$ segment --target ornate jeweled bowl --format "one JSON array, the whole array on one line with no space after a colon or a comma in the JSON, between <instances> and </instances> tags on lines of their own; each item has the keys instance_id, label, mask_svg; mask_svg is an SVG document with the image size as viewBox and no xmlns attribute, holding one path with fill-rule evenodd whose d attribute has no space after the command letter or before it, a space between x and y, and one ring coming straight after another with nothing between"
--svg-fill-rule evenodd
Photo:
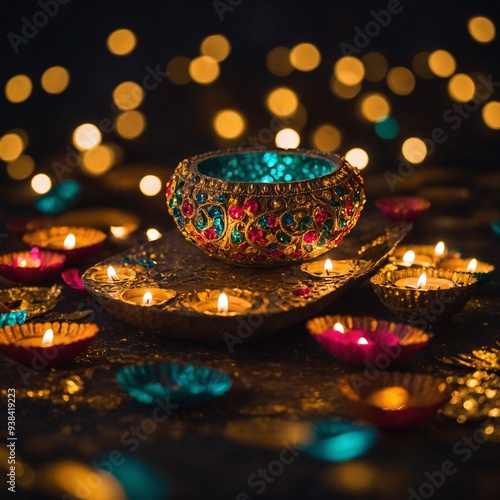
<instances>
[{"instance_id":1,"label":"ornate jeweled bowl","mask_svg":"<svg viewBox=\"0 0 500 500\"><path fill-rule=\"evenodd\" d=\"M179 229L186 238L209 255L232 264L243 266L272 266L312 259L337 246L357 222L365 201L363 182L358 170L338 155L302 150L288 150L233 149L202 154L182 161L167 184L167 206Z\"/></svg>"}]
</instances>

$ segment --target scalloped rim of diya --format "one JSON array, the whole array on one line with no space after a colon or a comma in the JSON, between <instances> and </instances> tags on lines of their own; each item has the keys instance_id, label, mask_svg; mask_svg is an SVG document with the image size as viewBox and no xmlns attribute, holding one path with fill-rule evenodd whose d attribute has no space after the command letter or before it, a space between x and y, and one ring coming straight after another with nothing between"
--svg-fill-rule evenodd
<instances>
[{"instance_id":1,"label":"scalloped rim of diya","mask_svg":"<svg viewBox=\"0 0 500 500\"><path fill-rule=\"evenodd\" d=\"M46 229L42 228L25 234L22 239L25 243L32 247L39 247L66 255L68 262L72 262L85 259L97 251L104 243L107 237L103 231L90 227L66 226L55 226ZM63 248L63 242L66 236L71 233L76 237L76 244L74 248L70 249ZM61 240L61 246L54 246L50 240L56 238ZM82 245L78 245L78 240L82 241L83 237L89 244Z\"/></svg>"},{"instance_id":2,"label":"scalloped rim of diya","mask_svg":"<svg viewBox=\"0 0 500 500\"><path fill-rule=\"evenodd\" d=\"M398 222L413 222L425 213L429 209L431 205L430 201L422 197L416 196L387 196L375 199L375 205L388 219Z\"/></svg>"},{"instance_id":3,"label":"scalloped rim of diya","mask_svg":"<svg viewBox=\"0 0 500 500\"><path fill-rule=\"evenodd\" d=\"M368 362L377 364L378 358L382 363L382 356L384 361L384 368L408 358L427 345L430 339L431 335L420 329L410 325L382 320L371 317L355 317L347 315L330 315L322 317L314 318L306 322L306 328L318 344L331 355L344 361L358 365L363 366ZM345 344L337 341L328 334L333 330L336 323L340 323L347 330L359 330L373 334L390 333L398 337L398 344L393 346L383 342L383 339L375 340L376 344L370 352L362 346L354 342Z\"/></svg>"},{"instance_id":4,"label":"scalloped rim of diya","mask_svg":"<svg viewBox=\"0 0 500 500\"><path fill-rule=\"evenodd\" d=\"M389 262L393 263L401 261L405 253L410 250L414 251L416 255L424 255L428 258L432 265L436 266L440 262L446 259L453 258L458 258L462 255L457 251L451 250L446 247L444 254L436 259L434 252L435 250L435 245L410 245L406 244L404 245L398 245L395 249L392 254L389 258Z\"/></svg>"},{"instance_id":5,"label":"scalloped rim of diya","mask_svg":"<svg viewBox=\"0 0 500 500\"><path fill-rule=\"evenodd\" d=\"M353 413L359 418L369 421L382 428L403 428L418 425L433 417L450 399L453 388L443 379L426 374L385 371L380 371L375 379L362 373L357 373L341 376L338 382L339 390Z\"/></svg>"},{"instance_id":6,"label":"scalloped rim of diya","mask_svg":"<svg viewBox=\"0 0 500 500\"><path fill-rule=\"evenodd\" d=\"M29 260L33 258L31 251L15 252L0 255L0 275L9 280L22 283L31 284L47 280L55 275L63 266L66 260L66 256L60 253L47 250L39 250L38 255L41 261L38 267L29 266L23 267L13 264L21 259Z\"/></svg>"},{"instance_id":7,"label":"scalloped rim of diya","mask_svg":"<svg viewBox=\"0 0 500 500\"><path fill-rule=\"evenodd\" d=\"M477 260L477 265L482 269L471 272L465 271L460 271L460 272L474 276L478 280L478 284L481 285L485 284L489 280L493 274L495 270L495 266L491 264L481 261ZM471 259L457 258L446 258L441 261L439 265L440 269L446 269L444 270L455 271L446 266L452 263L459 264L463 267L466 268L469 263Z\"/></svg>"},{"instance_id":8,"label":"scalloped rim of diya","mask_svg":"<svg viewBox=\"0 0 500 500\"><path fill-rule=\"evenodd\" d=\"M370 283L379 300L391 311L405 320L418 321L420 311L428 310L435 301L444 307L440 312L430 311L435 321L439 321L447 318L460 311L471 297L478 283L477 279L470 273L460 273L441 269L423 268L412 268L396 270L383 270L372 277ZM452 281L455 285L452 289L421 290L396 287L394 282L406 278L418 278L422 273L426 273L429 278L440 278ZM454 295L450 298L447 292L453 291Z\"/></svg>"},{"instance_id":9,"label":"scalloped rim of diya","mask_svg":"<svg viewBox=\"0 0 500 500\"><path fill-rule=\"evenodd\" d=\"M167 397L169 402L185 407L191 407L203 404L228 392L232 386L232 381L227 372L203 365L178 362L170 362L156 361L156 362L126 366L117 371L115 378L120 387L139 403L153 404L157 398L163 398Z\"/></svg>"},{"instance_id":10,"label":"scalloped rim of diya","mask_svg":"<svg viewBox=\"0 0 500 500\"><path fill-rule=\"evenodd\" d=\"M84 286L78 269L74 268L69 268L71 269L67 269L61 273L61 277L64 283L74 290L82 296L87 297L90 295Z\"/></svg>"},{"instance_id":11,"label":"scalloped rim of diya","mask_svg":"<svg viewBox=\"0 0 500 500\"><path fill-rule=\"evenodd\" d=\"M71 360L88 347L94 340L99 330L98 325L93 323L41 322L32 322L19 325L6 326L0 329L0 351L15 361L28 365L32 365L36 370L35 361L44 363L42 369L47 366L60 364ZM41 345L43 336L48 329L53 329L54 338L50 345L46 346Z\"/></svg>"}]
</instances>

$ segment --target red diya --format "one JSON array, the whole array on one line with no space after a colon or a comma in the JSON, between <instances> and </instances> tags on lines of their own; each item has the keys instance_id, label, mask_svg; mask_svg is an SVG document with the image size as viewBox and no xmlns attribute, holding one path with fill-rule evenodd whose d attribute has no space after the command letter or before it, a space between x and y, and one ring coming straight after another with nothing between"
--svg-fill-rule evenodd
<instances>
[{"instance_id":1,"label":"red diya","mask_svg":"<svg viewBox=\"0 0 500 500\"><path fill-rule=\"evenodd\" d=\"M356 373L343 376L339 379L339 389L351 411L359 418L369 421L382 428L402 428L411 427L423 423L431 418L450 400L452 389L444 380L435 378L432 375L381 371L376 374Z\"/></svg>"},{"instance_id":2,"label":"red diya","mask_svg":"<svg viewBox=\"0 0 500 500\"><path fill-rule=\"evenodd\" d=\"M307 322L306 327L315 340L328 352L333 356L344 361L358 365L364 366L368 363L380 369L384 369L394 363L399 362L411 356L421 349L428 343L430 335L413 326L385 321L369 317L356 317L336 315L315 318Z\"/></svg>"},{"instance_id":3,"label":"red diya","mask_svg":"<svg viewBox=\"0 0 500 500\"><path fill-rule=\"evenodd\" d=\"M61 277L66 284L74 290L81 296L88 297L89 295L84 286L80 275L78 269L74 268L65 270L61 273Z\"/></svg>"},{"instance_id":4,"label":"red diya","mask_svg":"<svg viewBox=\"0 0 500 500\"><path fill-rule=\"evenodd\" d=\"M8 280L30 284L45 281L50 279L59 272L66 260L66 256L58 253L40 250L38 247L34 247L31 251L17 252L0 255L0 274Z\"/></svg>"},{"instance_id":5,"label":"red diya","mask_svg":"<svg viewBox=\"0 0 500 500\"><path fill-rule=\"evenodd\" d=\"M57 226L52 228L41 229L25 234L22 239L26 243L30 246L37 246L53 250L66 255L68 264L84 260L99 250L106 240L106 234L98 229L87 227Z\"/></svg>"},{"instance_id":6,"label":"red diya","mask_svg":"<svg viewBox=\"0 0 500 500\"><path fill-rule=\"evenodd\" d=\"M84 324L63 322L41 323L37 322L18 325L6 326L0 329L0 351L15 361L31 366L35 369L42 369L47 366L60 364L70 361L84 350L90 346L99 330L97 324L89 323Z\"/></svg>"},{"instance_id":7,"label":"red diya","mask_svg":"<svg viewBox=\"0 0 500 500\"><path fill-rule=\"evenodd\" d=\"M431 204L429 201L424 198L415 196L391 196L377 199L375 202L376 207L389 219L397 222L413 222L425 213L430 208Z\"/></svg>"}]
</instances>

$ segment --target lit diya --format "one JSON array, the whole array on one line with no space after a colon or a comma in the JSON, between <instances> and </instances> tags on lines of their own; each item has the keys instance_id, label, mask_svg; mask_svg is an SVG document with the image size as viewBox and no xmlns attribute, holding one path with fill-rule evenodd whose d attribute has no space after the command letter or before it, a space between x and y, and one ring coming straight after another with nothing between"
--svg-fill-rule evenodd
<instances>
[{"instance_id":1,"label":"lit diya","mask_svg":"<svg viewBox=\"0 0 500 500\"><path fill-rule=\"evenodd\" d=\"M25 234L22 238L24 242L33 247L36 246L55 251L67 256L67 262L75 262L84 260L99 250L106 240L106 234L98 229L87 227L58 226L45 229L41 229Z\"/></svg>"},{"instance_id":2,"label":"lit diya","mask_svg":"<svg viewBox=\"0 0 500 500\"><path fill-rule=\"evenodd\" d=\"M404 373L381 371L376 377L362 373L342 376L339 380L339 389L351 410L357 417L369 421L382 428L403 428L417 425L431 419L450 399L452 389L444 380L435 378L427 374Z\"/></svg>"},{"instance_id":3,"label":"lit diya","mask_svg":"<svg viewBox=\"0 0 500 500\"><path fill-rule=\"evenodd\" d=\"M412 222L420 217L430 208L431 204L427 199L416 196L390 196L377 199L375 202L376 207L389 219L398 222Z\"/></svg>"},{"instance_id":4,"label":"lit diya","mask_svg":"<svg viewBox=\"0 0 500 500\"><path fill-rule=\"evenodd\" d=\"M477 285L477 279L471 274L454 272L441 269L415 268L390 271L382 271L373 276L370 280L373 289L382 303L395 314L406 320L419 323L423 319L427 320L427 324L445 319L458 312L462 309L470 298Z\"/></svg>"},{"instance_id":5,"label":"lit diya","mask_svg":"<svg viewBox=\"0 0 500 500\"><path fill-rule=\"evenodd\" d=\"M351 271L355 270L356 266L355 262L350 260L335 260L327 259L323 261L323 260L314 261L302 264L300 268L304 272L312 276L319 278L333 278L342 276L349 273Z\"/></svg>"},{"instance_id":6,"label":"lit diya","mask_svg":"<svg viewBox=\"0 0 500 500\"><path fill-rule=\"evenodd\" d=\"M42 250L35 246L31 251L17 252L0 255L0 275L9 280L19 282L30 284L49 280L53 278L60 270L66 260L66 256L61 254Z\"/></svg>"},{"instance_id":7,"label":"lit diya","mask_svg":"<svg viewBox=\"0 0 500 500\"><path fill-rule=\"evenodd\" d=\"M114 266L108 265L110 266L97 266L89 270L89 274L88 278L98 282L115 283L120 283L133 280L135 279L137 274L135 270L129 267L125 266L114 265Z\"/></svg>"},{"instance_id":8,"label":"lit diya","mask_svg":"<svg viewBox=\"0 0 500 500\"><path fill-rule=\"evenodd\" d=\"M424 347L429 341L429 335L422 330L409 325L394 323L369 317L358 317L335 315L315 318L307 322L306 327L314 339L328 352L333 356L347 362L363 366L367 364L372 364L379 368L384 369L411 356Z\"/></svg>"},{"instance_id":9,"label":"lit diya","mask_svg":"<svg viewBox=\"0 0 500 500\"><path fill-rule=\"evenodd\" d=\"M495 269L494 265L479 261L476 258L468 259L452 258L454 259L447 259L439 264L442 269L444 269L464 273L470 273L478 280L479 286L485 283L490 279Z\"/></svg>"},{"instance_id":10,"label":"lit diya","mask_svg":"<svg viewBox=\"0 0 500 500\"><path fill-rule=\"evenodd\" d=\"M99 330L98 325L91 323L82 324L61 322L39 323L27 323L20 325L6 326L0 329L0 351L16 361L31 366L35 369L42 369L50 365L60 364L71 360L90 346Z\"/></svg>"},{"instance_id":11,"label":"lit diya","mask_svg":"<svg viewBox=\"0 0 500 500\"><path fill-rule=\"evenodd\" d=\"M418 267L433 267L443 259L460 257L459 253L447 248L444 242L440 241L435 246L431 245L402 245L397 247L389 259L391 263L401 268Z\"/></svg>"},{"instance_id":12,"label":"lit diya","mask_svg":"<svg viewBox=\"0 0 500 500\"><path fill-rule=\"evenodd\" d=\"M151 306L161 307L176 296L176 292L174 290L148 287L139 287L125 290L121 296L123 301L129 304L142 306L145 307L153 307Z\"/></svg>"}]
</instances>

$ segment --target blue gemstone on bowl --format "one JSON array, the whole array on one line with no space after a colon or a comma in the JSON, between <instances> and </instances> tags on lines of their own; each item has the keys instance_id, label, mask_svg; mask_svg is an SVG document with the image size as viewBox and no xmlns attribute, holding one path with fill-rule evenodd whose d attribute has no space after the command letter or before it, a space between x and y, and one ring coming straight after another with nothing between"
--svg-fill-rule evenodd
<instances>
[{"instance_id":1,"label":"blue gemstone on bowl","mask_svg":"<svg viewBox=\"0 0 500 500\"><path fill-rule=\"evenodd\" d=\"M208 213L211 218L219 218L223 217L224 214L222 210L219 206L213 205L215 206L211 206L208 210Z\"/></svg>"},{"instance_id":2,"label":"blue gemstone on bowl","mask_svg":"<svg viewBox=\"0 0 500 500\"><path fill-rule=\"evenodd\" d=\"M16 310L4 313L0 313L0 328L3 328L5 326L11 326L17 324L22 324L26 322L27 316L27 310Z\"/></svg>"},{"instance_id":3,"label":"blue gemstone on bowl","mask_svg":"<svg viewBox=\"0 0 500 500\"><path fill-rule=\"evenodd\" d=\"M342 462L354 459L364 455L372 449L376 442L379 434L377 430L372 426L363 422L339 418L315 423L313 435L310 442L305 447L304 452L310 456L317 459L330 462Z\"/></svg>"},{"instance_id":4,"label":"blue gemstone on bowl","mask_svg":"<svg viewBox=\"0 0 500 500\"><path fill-rule=\"evenodd\" d=\"M227 198L225 194L221 194L217 196L217 200L220 204L221 203L225 202Z\"/></svg>"},{"instance_id":5,"label":"blue gemstone on bowl","mask_svg":"<svg viewBox=\"0 0 500 500\"><path fill-rule=\"evenodd\" d=\"M200 192L196 194L196 200L201 203L204 203L206 199L206 195L204 193Z\"/></svg>"},{"instance_id":6,"label":"blue gemstone on bowl","mask_svg":"<svg viewBox=\"0 0 500 500\"><path fill-rule=\"evenodd\" d=\"M285 225L289 225L293 224L294 220L293 218L293 214L289 213L285 213L282 217L282 220Z\"/></svg>"},{"instance_id":7,"label":"blue gemstone on bowl","mask_svg":"<svg viewBox=\"0 0 500 500\"><path fill-rule=\"evenodd\" d=\"M196 406L205 403L214 398L221 396L231 388L231 380L227 373L209 367L189 364L156 362L149 364L128 366L118 371L116 378L119 385L130 394L133 398L142 403L153 404L158 400L178 405L183 408Z\"/></svg>"}]
</instances>

